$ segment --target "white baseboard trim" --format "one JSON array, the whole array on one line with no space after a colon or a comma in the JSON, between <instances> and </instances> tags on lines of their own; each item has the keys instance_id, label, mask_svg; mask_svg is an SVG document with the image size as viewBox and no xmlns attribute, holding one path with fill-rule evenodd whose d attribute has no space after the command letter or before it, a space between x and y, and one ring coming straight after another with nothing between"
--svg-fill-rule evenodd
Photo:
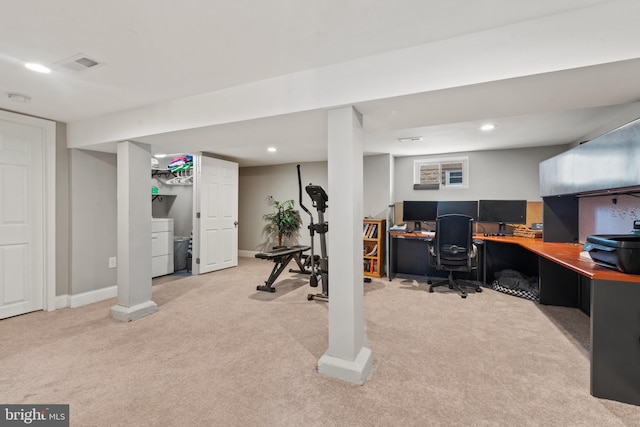
<instances>
[{"instance_id":1,"label":"white baseboard trim","mask_svg":"<svg viewBox=\"0 0 640 427\"><path fill-rule=\"evenodd\" d=\"M56 296L55 303L55 307L56 311L58 309L65 308L69 307L69 297L71 297L67 294L64 295Z\"/></svg>"},{"instance_id":2,"label":"white baseboard trim","mask_svg":"<svg viewBox=\"0 0 640 427\"><path fill-rule=\"evenodd\" d=\"M252 258L256 256L254 255L260 252L256 251L251 251L243 250L239 250L238 252L238 256L243 257L248 257Z\"/></svg>"},{"instance_id":3,"label":"white baseboard trim","mask_svg":"<svg viewBox=\"0 0 640 427\"><path fill-rule=\"evenodd\" d=\"M56 309L65 308L67 307L74 308L101 301L112 298L117 297L117 285L114 286L86 292L75 295L62 295L56 297Z\"/></svg>"}]
</instances>

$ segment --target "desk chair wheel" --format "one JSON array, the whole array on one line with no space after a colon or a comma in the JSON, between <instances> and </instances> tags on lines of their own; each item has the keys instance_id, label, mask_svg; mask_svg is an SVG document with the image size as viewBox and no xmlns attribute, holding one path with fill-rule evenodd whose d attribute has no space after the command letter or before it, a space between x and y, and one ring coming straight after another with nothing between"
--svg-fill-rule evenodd
<instances>
[{"instance_id":1,"label":"desk chair wheel","mask_svg":"<svg viewBox=\"0 0 640 427\"><path fill-rule=\"evenodd\" d=\"M479 293L483 291L483 290L479 285L476 289L476 292Z\"/></svg>"}]
</instances>

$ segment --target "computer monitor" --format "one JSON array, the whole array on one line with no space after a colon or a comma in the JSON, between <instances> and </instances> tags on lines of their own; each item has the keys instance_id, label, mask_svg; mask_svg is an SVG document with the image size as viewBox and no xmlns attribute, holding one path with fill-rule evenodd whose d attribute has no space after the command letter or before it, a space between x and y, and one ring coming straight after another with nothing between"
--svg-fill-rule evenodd
<instances>
[{"instance_id":1,"label":"computer monitor","mask_svg":"<svg viewBox=\"0 0 640 427\"><path fill-rule=\"evenodd\" d=\"M461 214L466 215L474 219L474 220L478 218L478 201L438 201L438 216L448 214Z\"/></svg>"},{"instance_id":2,"label":"computer monitor","mask_svg":"<svg viewBox=\"0 0 640 427\"><path fill-rule=\"evenodd\" d=\"M421 223L424 221L435 221L438 214L437 212L438 202L432 201L403 201L403 222L414 222L414 231L421 231Z\"/></svg>"},{"instance_id":3,"label":"computer monitor","mask_svg":"<svg viewBox=\"0 0 640 427\"><path fill-rule=\"evenodd\" d=\"M504 235L506 230L505 223L518 224L526 224L526 216L527 200L479 200L478 219L481 222L490 222L499 223L498 235Z\"/></svg>"}]
</instances>

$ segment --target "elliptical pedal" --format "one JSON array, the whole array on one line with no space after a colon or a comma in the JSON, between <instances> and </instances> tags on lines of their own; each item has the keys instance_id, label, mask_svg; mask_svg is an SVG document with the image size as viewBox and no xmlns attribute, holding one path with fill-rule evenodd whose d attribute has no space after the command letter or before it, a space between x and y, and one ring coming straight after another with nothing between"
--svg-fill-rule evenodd
<instances>
[{"instance_id":1,"label":"elliptical pedal","mask_svg":"<svg viewBox=\"0 0 640 427\"><path fill-rule=\"evenodd\" d=\"M314 300L319 300L324 302L328 302L330 300L329 299L328 295L322 294L309 294L308 293L307 298L309 301Z\"/></svg>"}]
</instances>

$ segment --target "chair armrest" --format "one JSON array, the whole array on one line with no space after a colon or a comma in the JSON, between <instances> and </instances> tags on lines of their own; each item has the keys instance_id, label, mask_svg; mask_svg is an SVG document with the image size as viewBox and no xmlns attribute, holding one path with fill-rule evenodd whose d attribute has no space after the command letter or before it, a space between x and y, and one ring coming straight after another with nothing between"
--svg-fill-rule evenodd
<instances>
[{"instance_id":1,"label":"chair armrest","mask_svg":"<svg viewBox=\"0 0 640 427\"><path fill-rule=\"evenodd\" d=\"M472 244L472 250L471 248L470 258L476 258L478 253L477 247L476 244Z\"/></svg>"},{"instance_id":2,"label":"chair armrest","mask_svg":"<svg viewBox=\"0 0 640 427\"><path fill-rule=\"evenodd\" d=\"M478 266L478 250L477 245L473 242L471 253L469 257L469 265L471 269L476 269Z\"/></svg>"},{"instance_id":3,"label":"chair armrest","mask_svg":"<svg viewBox=\"0 0 640 427\"><path fill-rule=\"evenodd\" d=\"M427 240L428 250L428 261L430 266L435 267L436 265L435 241L435 239L432 239L428 241Z\"/></svg>"}]
</instances>

